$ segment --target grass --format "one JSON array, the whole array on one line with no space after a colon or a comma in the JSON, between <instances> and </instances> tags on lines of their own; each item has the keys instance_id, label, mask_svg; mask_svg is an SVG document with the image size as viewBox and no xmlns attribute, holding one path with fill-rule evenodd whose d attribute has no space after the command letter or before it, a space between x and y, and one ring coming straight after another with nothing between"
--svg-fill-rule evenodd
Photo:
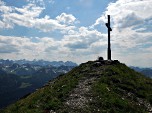
<instances>
[{"instance_id":1,"label":"grass","mask_svg":"<svg viewBox=\"0 0 152 113\"><path fill-rule=\"evenodd\" d=\"M66 76L64 77L62 76L60 77L54 81L54 85L53 83L49 88L49 86L42 88L32 94L26 98L18 101L17 103L10 106L5 110L3 111L6 113L16 113L16 111L20 113L24 112L22 111L27 111L24 113L43 113L44 111L51 110L55 110L59 109L59 108L62 104L62 102L67 95L70 90L76 85L77 81L74 76Z\"/></svg>"},{"instance_id":2,"label":"grass","mask_svg":"<svg viewBox=\"0 0 152 113\"><path fill-rule=\"evenodd\" d=\"M68 96L70 91L74 89L78 83L78 82L81 78L81 77L89 75L100 75L100 76L99 80L95 82L92 86L91 91L93 99L88 105L89 107L84 110L83 109L84 113L145 113L147 112L147 108L145 105L148 103L152 104L152 80L143 76L143 75L134 71L123 64L106 65L97 67L93 66L93 62L89 62L82 64L78 67L74 68L73 70L68 73L64 75L61 75L52 81L49 82L49 84L33 93L27 97L18 101L18 102L9 106L0 113L46 113L50 111L51 110L55 111L58 113L67 113L68 109L68 108L64 107L64 103ZM22 87L27 85L29 84L24 83ZM139 105L139 101L140 99L141 103Z\"/></svg>"},{"instance_id":3,"label":"grass","mask_svg":"<svg viewBox=\"0 0 152 113\"><path fill-rule=\"evenodd\" d=\"M106 66L105 71L101 77L99 81L92 85L92 92L94 96L95 101L91 102L90 105L91 111L93 112L99 112L99 111L103 113L105 112L116 113L144 113L149 112L143 102L140 105L138 101L139 99L146 103L151 103L152 97L152 80L148 78L147 78L140 74L134 71L123 64L115 64L117 65L112 65ZM94 111L91 110L96 110Z\"/></svg>"}]
</instances>

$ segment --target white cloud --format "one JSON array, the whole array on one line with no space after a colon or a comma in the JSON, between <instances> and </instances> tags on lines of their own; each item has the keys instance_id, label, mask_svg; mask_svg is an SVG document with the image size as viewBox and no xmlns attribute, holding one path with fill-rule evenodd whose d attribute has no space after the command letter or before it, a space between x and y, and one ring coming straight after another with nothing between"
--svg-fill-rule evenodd
<instances>
[{"instance_id":1,"label":"white cloud","mask_svg":"<svg viewBox=\"0 0 152 113\"><path fill-rule=\"evenodd\" d=\"M22 8L13 7L9 6L5 6L7 5L3 2L3 4L1 4L0 9L1 9L0 12L2 13L1 16L2 20L1 21L6 25L2 27L5 28L12 28L14 27L14 23L15 24L22 26L31 27L32 25L31 20L33 20L38 17L39 17L40 14L44 8L36 6L37 5L31 4L31 3L27 5L22 7Z\"/></svg>"},{"instance_id":2,"label":"white cloud","mask_svg":"<svg viewBox=\"0 0 152 113\"><path fill-rule=\"evenodd\" d=\"M6 7L4 2L0 1L0 12L9 13L7 12L12 12L12 8L7 6Z\"/></svg>"},{"instance_id":3,"label":"white cloud","mask_svg":"<svg viewBox=\"0 0 152 113\"><path fill-rule=\"evenodd\" d=\"M1 18L2 16L2 20L0 20L1 29L2 28L12 28L16 25L22 26L26 27L39 29L40 31L47 32L56 30L60 30L63 34L63 32L66 33L66 32L75 28L74 23L78 22L75 17L71 14L62 13L62 14L56 17L56 19L50 19L50 17L46 15L44 18L41 18L39 17L42 12L44 9L44 7L37 6L32 2L36 2L35 0L27 5L20 8L7 6L6 6L3 1L1 4L1 9L0 7L2 13ZM43 2L41 1L36 1L39 2Z\"/></svg>"},{"instance_id":4,"label":"white cloud","mask_svg":"<svg viewBox=\"0 0 152 113\"><path fill-rule=\"evenodd\" d=\"M32 4L36 4L42 7L46 7L45 6L44 0L26 0L27 2Z\"/></svg>"},{"instance_id":5,"label":"white cloud","mask_svg":"<svg viewBox=\"0 0 152 113\"><path fill-rule=\"evenodd\" d=\"M116 26L123 24L124 22L130 24L130 25L134 25L135 20L136 20L142 23L141 21L143 21L148 18L151 17L152 17L152 14L149 12L152 12L152 6L151 8L152 1L148 0L128 0L130 1L126 0L118 0L118 1L114 3L110 3L108 7L107 6L107 11L105 11L103 15L99 18L96 21L94 25L97 25L103 22L105 23L108 20L106 19L108 14L112 16L113 21ZM138 22L135 24L139 24ZM129 20L130 18L130 22Z\"/></svg>"},{"instance_id":6,"label":"white cloud","mask_svg":"<svg viewBox=\"0 0 152 113\"><path fill-rule=\"evenodd\" d=\"M75 22L79 22L75 20L77 19L71 14L62 13L62 14L56 17L57 21L61 23L68 24L74 24Z\"/></svg>"},{"instance_id":7,"label":"white cloud","mask_svg":"<svg viewBox=\"0 0 152 113\"><path fill-rule=\"evenodd\" d=\"M4 28L5 27L5 23L1 21L0 22L0 28Z\"/></svg>"},{"instance_id":8,"label":"white cloud","mask_svg":"<svg viewBox=\"0 0 152 113\"><path fill-rule=\"evenodd\" d=\"M39 17L39 16L43 10L44 8L43 7L39 7L33 4L29 4L26 6L21 7L23 8L18 8L16 7L14 8L15 12L20 12L16 14L18 14L22 15L26 17L31 18Z\"/></svg>"},{"instance_id":9,"label":"white cloud","mask_svg":"<svg viewBox=\"0 0 152 113\"><path fill-rule=\"evenodd\" d=\"M38 11L35 12L35 13L27 11L25 11L25 12L22 16L22 14L15 13L5 14L1 15L3 16L3 20L5 23L9 23L10 25L14 26L14 24L21 26L29 27L33 27L32 19L33 21L36 15L37 16L38 15Z\"/></svg>"},{"instance_id":10,"label":"white cloud","mask_svg":"<svg viewBox=\"0 0 152 113\"><path fill-rule=\"evenodd\" d=\"M8 54L15 52L15 53L19 51L17 47L15 45L11 45L3 44L1 42L0 48L0 52L1 54L6 53L10 53Z\"/></svg>"},{"instance_id":11,"label":"white cloud","mask_svg":"<svg viewBox=\"0 0 152 113\"><path fill-rule=\"evenodd\" d=\"M31 60L35 58L40 59L44 58L43 57L48 59L49 57L45 56L46 52L45 51L47 48L56 47L55 51L54 51L50 49L50 53L49 51L50 56L52 56L54 54L58 54L58 50L59 44L58 42L53 40L53 38L46 37L42 38L38 38L38 37L36 38L37 42L33 42L32 39L33 38L21 37L5 36L0 36L0 50L1 50L0 52L3 57L4 58L8 58L6 57L13 53L13 57L14 59L16 55L17 60L19 57L19 59L26 58ZM51 57L53 59L55 57Z\"/></svg>"},{"instance_id":12,"label":"white cloud","mask_svg":"<svg viewBox=\"0 0 152 113\"><path fill-rule=\"evenodd\" d=\"M80 27L77 32L73 32L72 34L65 35L63 40L62 41L64 44L65 42L65 47L67 47L72 51L77 51L75 50L79 49L77 50L84 49L86 50L91 48L93 46L91 45L97 42L102 41L100 44L102 47L102 43L106 40L105 39L104 35L103 35L99 32L96 30L89 30L88 28L84 27Z\"/></svg>"}]
</instances>

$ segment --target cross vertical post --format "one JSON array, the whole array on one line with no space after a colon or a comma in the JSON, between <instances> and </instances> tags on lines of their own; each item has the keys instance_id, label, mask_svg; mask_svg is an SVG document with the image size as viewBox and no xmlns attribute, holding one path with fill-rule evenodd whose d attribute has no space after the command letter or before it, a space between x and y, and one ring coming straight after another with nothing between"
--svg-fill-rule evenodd
<instances>
[{"instance_id":1,"label":"cross vertical post","mask_svg":"<svg viewBox=\"0 0 152 113\"><path fill-rule=\"evenodd\" d=\"M111 50L110 37L110 31L112 31L111 27L110 26L110 15L108 15L108 23L106 23L106 25L108 29L108 43L107 56L107 60L111 60Z\"/></svg>"}]
</instances>

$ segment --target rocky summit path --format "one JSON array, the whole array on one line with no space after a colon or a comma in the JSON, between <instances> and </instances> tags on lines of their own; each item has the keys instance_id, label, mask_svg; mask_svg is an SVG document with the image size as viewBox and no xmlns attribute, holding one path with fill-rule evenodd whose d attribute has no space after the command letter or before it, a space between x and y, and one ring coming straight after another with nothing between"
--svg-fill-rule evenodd
<instances>
[{"instance_id":1,"label":"rocky summit path","mask_svg":"<svg viewBox=\"0 0 152 113\"><path fill-rule=\"evenodd\" d=\"M85 77L81 78L81 79L76 87L76 88L73 89L69 95L69 96L66 101L65 104L67 106L68 106L69 111L70 109L69 113L73 113L74 112L76 113L76 111L74 111L79 109L80 111L83 110L83 109L88 107L87 104L88 102L92 101L92 94L89 92L91 88L91 84L92 84L96 81L98 77L96 76L88 76L90 77Z\"/></svg>"}]
</instances>

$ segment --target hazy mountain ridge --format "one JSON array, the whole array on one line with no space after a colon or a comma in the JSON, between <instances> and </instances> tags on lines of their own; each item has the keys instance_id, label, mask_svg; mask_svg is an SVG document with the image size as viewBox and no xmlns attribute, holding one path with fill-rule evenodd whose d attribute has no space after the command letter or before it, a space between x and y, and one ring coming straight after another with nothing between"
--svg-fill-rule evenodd
<instances>
[{"instance_id":1,"label":"hazy mountain ridge","mask_svg":"<svg viewBox=\"0 0 152 113\"><path fill-rule=\"evenodd\" d=\"M31 61L23 59L24 60L11 60L7 59L7 60L0 59L0 66L2 64L3 65L7 65L5 66L9 65L16 64L14 63L21 65L25 64L36 65L45 66L50 65L56 67L63 66L61 65L66 66L77 66L77 64L73 62L69 61L64 62L62 61L51 61L39 60L35 60Z\"/></svg>"},{"instance_id":2,"label":"hazy mountain ridge","mask_svg":"<svg viewBox=\"0 0 152 113\"><path fill-rule=\"evenodd\" d=\"M50 65L45 65L27 64L23 64L27 62L25 62L22 64L17 64L16 62L8 60L0 60L1 64L0 62L0 108L3 107L4 107L13 102L14 102L26 94L27 94L36 90L36 89L41 87L50 80L56 77L61 74L66 73L75 67L73 66L60 65L59 63L57 67ZM75 64L74 62L73 64Z\"/></svg>"},{"instance_id":3,"label":"hazy mountain ridge","mask_svg":"<svg viewBox=\"0 0 152 113\"><path fill-rule=\"evenodd\" d=\"M3 72L10 74L12 74L21 75L19 76L24 75L32 75L36 73L38 73L36 72L45 68L45 69L49 68L47 69L52 69L55 73L55 71L59 71L63 72L63 70L65 74L67 72L72 68L76 66L70 66L62 65L57 67L51 66L53 65L48 65L44 66L38 65L24 64L20 65L16 63L9 65L1 65L0 68L0 73L5 73Z\"/></svg>"},{"instance_id":4,"label":"hazy mountain ridge","mask_svg":"<svg viewBox=\"0 0 152 113\"><path fill-rule=\"evenodd\" d=\"M134 70L143 74L148 77L152 78L152 68L142 68L138 67L130 66L130 68L134 69Z\"/></svg>"},{"instance_id":5,"label":"hazy mountain ridge","mask_svg":"<svg viewBox=\"0 0 152 113\"><path fill-rule=\"evenodd\" d=\"M133 70L129 68L125 65L118 62L113 61L111 62L107 61L97 62L89 61L91 62L84 63L77 67L73 69L65 75L62 75L51 81L47 83L44 87L39 89L35 92L28 96L20 100L16 103L8 107L1 112L6 113L14 113L18 112L31 113L89 113L99 113L106 112L115 113L113 112L121 113L130 112L135 113L139 113L152 112L152 80Z\"/></svg>"}]
</instances>

